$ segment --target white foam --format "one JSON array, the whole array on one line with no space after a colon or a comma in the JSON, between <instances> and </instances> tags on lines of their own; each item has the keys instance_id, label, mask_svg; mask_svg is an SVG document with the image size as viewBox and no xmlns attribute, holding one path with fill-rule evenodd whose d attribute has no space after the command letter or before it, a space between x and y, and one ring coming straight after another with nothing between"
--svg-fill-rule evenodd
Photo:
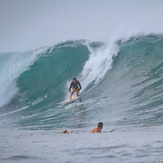
<instances>
[{"instance_id":1,"label":"white foam","mask_svg":"<svg viewBox=\"0 0 163 163\"><path fill-rule=\"evenodd\" d=\"M81 83L82 87L81 93L83 91L92 83L96 85L97 84L103 79L108 71L112 68L113 58L115 56L118 54L119 48L117 44L113 41L108 44L104 44L100 47L99 48L95 48L91 46L90 47L91 43L87 42L84 43L88 48L90 52L90 55L88 60L85 64L82 71L77 78ZM66 90L68 90L69 85L71 81L67 81L66 86ZM66 98L69 98L69 94L68 95L67 93Z\"/></svg>"},{"instance_id":2,"label":"white foam","mask_svg":"<svg viewBox=\"0 0 163 163\"><path fill-rule=\"evenodd\" d=\"M16 80L20 74L29 68L29 66L33 64L44 50L46 49L44 48L39 48L39 49L32 51L25 52L13 53L1 54L0 57L0 89L1 87L0 96L0 107L2 107L10 102L11 99L15 96L18 91L18 89L16 86Z\"/></svg>"},{"instance_id":3,"label":"white foam","mask_svg":"<svg viewBox=\"0 0 163 163\"><path fill-rule=\"evenodd\" d=\"M89 60L86 62L82 72L81 71L80 77L79 77L82 84L83 90L87 88L91 83L97 84L98 83L104 78L106 74L112 67L113 60L113 56L116 56L119 50L118 46L117 44L113 42L114 43L106 44L102 45L100 48L96 49L92 48L89 44L87 46L90 52L91 52L90 55Z\"/></svg>"}]
</instances>

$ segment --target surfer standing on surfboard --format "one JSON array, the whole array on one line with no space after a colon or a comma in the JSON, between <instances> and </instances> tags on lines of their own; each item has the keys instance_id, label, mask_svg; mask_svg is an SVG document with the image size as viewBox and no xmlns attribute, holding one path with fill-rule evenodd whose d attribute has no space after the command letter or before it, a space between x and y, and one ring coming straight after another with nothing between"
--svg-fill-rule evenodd
<instances>
[{"instance_id":1,"label":"surfer standing on surfboard","mask_svg":"<svg viewBox=\"0 0 163 163\"><path fill-rule=\"evenodd\" d=\"M79 92L82 88L80 82L74 77L70 85L69 92L70 90L70 100L72 100L72 96L74 93L75 91L77 94L77 96L79 96ZM71 93L71 89L72 87L72 91Z\"/></svg>"}]
</instances>

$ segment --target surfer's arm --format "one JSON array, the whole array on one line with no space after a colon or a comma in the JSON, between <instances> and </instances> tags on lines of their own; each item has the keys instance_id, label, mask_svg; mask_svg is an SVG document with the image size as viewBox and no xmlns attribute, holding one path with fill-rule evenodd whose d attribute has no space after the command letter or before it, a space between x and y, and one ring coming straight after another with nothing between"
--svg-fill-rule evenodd
<instances>
[{"instance_id":1,"label":"surfer's arm","mask_svg":"<svg viewBox=\"0 0 163 163\"><path fill-rule=\"evenodd\" d=\"M72 82L70 85L69 92L71 92L72 84Z\"/></svg>"},{"instance_id":2,"label":"surfer's arm","mask_svg":"<svg viewBox=\"0 0 163 163\"><path fill-rule=\"evenodd\" d=\"M80 82L78 84L79 86L79 90L83 89L82 88Z\"/></svg>"}]
</instances>

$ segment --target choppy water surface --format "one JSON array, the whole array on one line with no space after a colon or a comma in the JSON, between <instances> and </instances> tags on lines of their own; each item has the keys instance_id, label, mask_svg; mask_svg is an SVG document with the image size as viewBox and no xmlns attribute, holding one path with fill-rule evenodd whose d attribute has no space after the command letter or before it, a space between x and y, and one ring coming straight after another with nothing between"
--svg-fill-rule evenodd
<instances>
[{"instance_id":1,"label":"choppy water surface","mask_svg":"<svg viewBox=\"0 0 163 163\"><path fill-rule=\"evenodd\" d=\"M27 163L32 162L47 162L51 163L56 162L92 162L90 161L97 162L149 162L163 160L163 138L162 140L163 131L161 127L156 129L152 128L150 129L140 129L136 131L132 129L128 131L129 130L118 129L112 133L108 132L104 129L104 133L91 134L86 132L77 130L72 134L61 134L54 131L10 131L3 133L2 131L0 134L1 142L1 146L0 161L6 163L11 162L23 162Z\"/></svg>"}]
</instances>

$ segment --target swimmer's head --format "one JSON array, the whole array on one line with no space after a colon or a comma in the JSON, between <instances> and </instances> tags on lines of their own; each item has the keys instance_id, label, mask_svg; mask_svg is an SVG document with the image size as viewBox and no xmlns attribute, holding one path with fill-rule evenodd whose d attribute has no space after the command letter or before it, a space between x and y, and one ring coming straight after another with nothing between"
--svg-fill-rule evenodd
<instances>
[{"instance_id":1,"label":"swimmer's head","mask_svg":"<svg viewBox=\"0 0 163 163\"><path fill-rule=\"evenodd\" d=\"M62 129L62 133L67 133L67 130L65 128L63 131Z\"/></svg>"},{"instance_id":2,"label":"swimmer's head","mask_svg":"<svg viewBox=\"0 0 163 163\"><path fill-rule=\"evenodd\" d=\"M102 129L103 128L103 124L104 123L100 122L98 123L98 127Z\"/></svg>"}]
</instances>

